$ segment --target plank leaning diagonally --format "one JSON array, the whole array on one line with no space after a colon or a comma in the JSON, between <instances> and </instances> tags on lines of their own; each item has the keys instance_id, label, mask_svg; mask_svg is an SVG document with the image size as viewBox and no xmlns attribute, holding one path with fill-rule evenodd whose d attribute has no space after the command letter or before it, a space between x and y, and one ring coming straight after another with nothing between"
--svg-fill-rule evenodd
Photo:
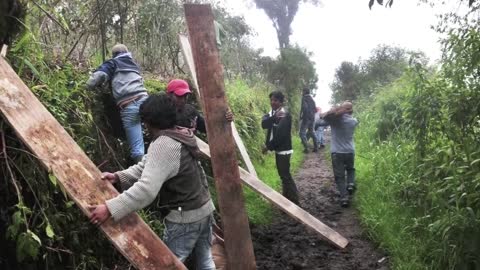
<instances>
[{"instance_id":1,"label":"plank leaning diagonally","mask_svg":"<svg viewBox=\"0 0 480 270\"><path fill-rule=\"evenodd\" d=\"M87 206L103 203L107 199L117 196L118 192L109 184L100 179L101 173L66 131L47 110L28 88L4 59L0 56L0 111L4 118L13 128L18 136L23 142L40 160L43 165L53 174L57 177L59 183L84 214L88 215ZM138 269L186 269L185 267L140 217L135 212L118 222L114 222L110 219L102 225L101 229L114 246Z\"/></svg>"},{"instance_id":2,"label":"plank leaning diagonally","mask_svg":"<svg viewBox=\"0 0 480 270\"><path fill-rule=\"evenodd\" d=\"M183 55L186 62L195 87L195 93L197 100L201 100L197 79L193 57L191 49L190 43L187 36L180 34L179 36L179 40ZM232 134L234 138L236 144L239 150L246 167L251 174L257 177L257 174L254 166L249 156L246 148L240 136L236 127L235 123L231 122L232 130Z\"/></svg>"},{"instance_id":3,"label":"plank leaning diagonally","mask_svg":"<svg viewBox=\"0 0 480 270\"><path fill-rule=\"evenodd\" d=\"M338 248L345 248L348 244L348 240L334 230L329 227L301 208L287 199L282 195L274 190L257 178L242 168L239 168L242 182L258 193L293 218L319 234L326 240ZM203 157L206 159L210 158L210 152L209 145L197 137L197 142Z\"/></svg>"}]
</instances>

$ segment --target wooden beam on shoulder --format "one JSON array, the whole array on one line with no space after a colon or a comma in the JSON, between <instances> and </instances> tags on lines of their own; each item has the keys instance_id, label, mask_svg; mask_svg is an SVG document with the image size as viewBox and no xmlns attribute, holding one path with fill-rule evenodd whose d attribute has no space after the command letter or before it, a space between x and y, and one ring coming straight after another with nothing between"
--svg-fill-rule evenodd
<instances>
[{"instance_id":1,"label":"wooden beam on shoulder","mask_svg":"<svg viewBox=\"0 0 480 270\"><path fill-rule=\"evenodd\" d=\"M4 59L0 56L0 111L6 121L8 121L18 136L23 142L39 159L46 169L56 176L58 182L85 215L89 215L88 206L104 203L108 199L115 197L119 193L106 181L102 181L100 172L71 137L28 88ZM136 269L187 269L140 217L135 212L115 223L111 218L99 227L115 247Z\"/></svg>"},{"instance_id":2,"label":"wooden beam on shoulder","mask_svg":"<svg viewBox=\"0 0 480 270\"><path fill-rule=\"evenodd\" d=\"M210 146L212 167L216 185L217 195L222 220L227 258L227 270L247 270L256 269L256 267L247 214L245 209L243 192L240 177L231 125L225 118L228 107L225 96L223 70L216 43L213 14L210 5L185 4L184 8L197 76L206 121L207 135Z\"/></svg>"}]
</instances>

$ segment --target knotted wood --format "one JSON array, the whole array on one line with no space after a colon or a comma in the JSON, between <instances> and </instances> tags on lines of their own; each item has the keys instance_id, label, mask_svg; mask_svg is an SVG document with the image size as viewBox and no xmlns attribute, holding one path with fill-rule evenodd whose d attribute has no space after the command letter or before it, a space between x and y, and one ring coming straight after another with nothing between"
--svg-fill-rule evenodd
<instances>
[{"instance_id":1,"label":"knotted wood","mask_svg":"<svg viewBox=\"0 0 480 270\"><path fill-rule=\"evenodd\" d=\"M232 270L245 270L256 269L255 260L247 215L244 204L244 199L236 155L235 143L232 134L232 129L230 123L226 121L225 117L228 107L225 96L223 72L215 39L213 14L209 5L184 5L186 18L198 81L206 122L207 134L210 147L213 172L216 185L218 202L223 225L227 258L227 269Z\"/></svg>"},{"instance_id":2,"label":"knotted wood","mask_svg":"<svg viewBox=\"0 0 480 270\"><path fill-rule=\"evenodd\" d=\"M101 204L106 200L116 196L118 192L107 182L100 179L101 173L72 138L48 111L28 88L4 59L0 56L0 111L6 121L10 123L17 135L40 161L50 173L56 176L58 182L85 215L89 215L87 206ZM99 227L119 252L125 256L133 266L139 269L187 269L166 246L160 239L135 212L115 223L111 218Z\"/></svg>"}]
</instances>

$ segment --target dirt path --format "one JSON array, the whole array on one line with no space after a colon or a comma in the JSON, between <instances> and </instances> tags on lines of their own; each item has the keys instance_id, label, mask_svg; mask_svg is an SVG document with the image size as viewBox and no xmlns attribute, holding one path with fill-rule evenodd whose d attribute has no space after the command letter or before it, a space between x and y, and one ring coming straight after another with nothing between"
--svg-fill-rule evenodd
<instances>
[{"instance_id":1,"label":"dirt path","mask_svg":"<svg viewBox=\"0 0 480 270\"><path fill-rule=\"evenodd\" d=\"M305 227L279 211L272 224L266 227L260 227L252 228L252 232L258 269L276 269L280 270L299 269L309 270L314 269L342 270L359 269L378 269L385 270L389 269L387 262L377 263L386 255L379 251L366 239L360 226L356 211L353 207L346 209L340 207L339 201L335 194L335 187L333 183L333 175L329 161L325 160L325 155L329 154L325 148L318 153L307 153L303 166L294 177L300 192L301 199L300 203L304 209L346 237L350 242L345 250L339 250L319 239L316 234L307 231Z\"/></svg>"}]
</instances>

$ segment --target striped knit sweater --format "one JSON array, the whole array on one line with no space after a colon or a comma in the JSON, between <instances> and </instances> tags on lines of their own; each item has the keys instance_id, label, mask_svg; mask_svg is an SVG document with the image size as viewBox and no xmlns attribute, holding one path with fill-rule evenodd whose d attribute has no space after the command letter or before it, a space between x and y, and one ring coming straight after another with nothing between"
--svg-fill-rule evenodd
<instances>
[{"instance_id":1,"label":"striped knit sweater","mask_svg":"<svg viewBox=\"0 0 480 270\"><path fill-rule=\"evenodd\" d=\"M120 180L124 192L116 197L106 201L106 204L112 216L116 221L133 212L141 209L152 203L157 196L163 184L171 178L178 174L181 160L181 143L167 136L159 136L156 140L151 143L148 150L148 154L137 164L125 170L116 172ZM210 200L198 209L184 211L172 210L166 217L167 220L178 223L189 223L198 221L211 214L215 209L212 200Z\"/></svg>"}]
</instances>

